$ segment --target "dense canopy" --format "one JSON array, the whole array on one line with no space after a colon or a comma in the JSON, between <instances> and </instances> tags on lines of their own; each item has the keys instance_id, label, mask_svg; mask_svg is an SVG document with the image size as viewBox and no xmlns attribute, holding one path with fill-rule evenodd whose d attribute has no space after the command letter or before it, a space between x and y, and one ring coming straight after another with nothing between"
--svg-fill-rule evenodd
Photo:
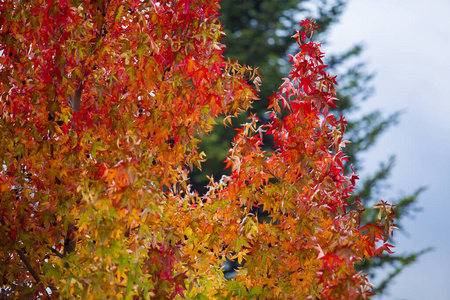
<instances>
[{"instance_id":1,"label":"dense canopy","mask_svg":"<svg viewBox=\"0 0 450 300\"><path fill-rule=\"evenodd\" d=\"M336 105L334 77L326 74L319 43L313 42L314 22L306 19L302 24L305 30L294 35L299 45L298 54L291 57L292 70L268 106L271 122L261 126L253 115L237 134L226 160L232 175L210 180L207 193L200 195L190 189L188 174L194 168L200 168L207 157L197 149L201 138L211 130L216 118L222 114L226 123L240 112L248 109L257 96L250 83L257 88L260 80L257 71L223 59L222 29L218 19L218 2L207 0L151 1L6 1L1 4L0 131L0 250L1 295L6 297L63 298L97 299L110 297L156 299L168 298L209 299L255 297L292 299L321 298L367 298L371 289L365 274L355 272L354 263L389 251L387 240L394 224L392 206L380 201L379 223L359 228L360 202L348 203L357 175L343 173L345 119L329 114L329 108ZM235 258L244 263L233 280L225 280L222 270L224 261ZM252 208L260 204L269 214L270 222L260 223ZM263 151L262 135L270 135L275 143L274 151Z\"/></svg>"}]
</instances>

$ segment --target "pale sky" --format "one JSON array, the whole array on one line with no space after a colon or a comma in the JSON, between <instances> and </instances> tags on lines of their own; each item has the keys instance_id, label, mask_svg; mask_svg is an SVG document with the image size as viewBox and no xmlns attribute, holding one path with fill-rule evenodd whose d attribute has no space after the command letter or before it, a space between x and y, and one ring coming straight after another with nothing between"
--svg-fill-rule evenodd
<instances>
[{"instance_id":1,"label":"pale sky","mask_svg":"<svg viewBox=\"0 0 450 300\"><path fill-rule=\"evenodd\" d=\"M416 251L432 246L435 250L426 254L420 258L419 262L411 266L395 279L389 290L390 295L382 298L384 300L390 299L421 300L427 299L446 300L450 299L450 197L447 190L450 186L450 27L450 0L350 0L340 21L328 35L329 44L324 47L325 53L348 49L351 45L362 42L366 47L363 57L368 63L369 69L377 74L374 80L375 95L362 105L362 109L367 112L378 109L387 114L400 110L404 111L399 124L389 129L378 141L376 146L364 156L364 170L361 175L374 172L380 161L385 160L393 153L398 157L389 183L391 187L382 193L382 199L388 200L409 194L422 185L428 188L421 196L418 204L423 210L405 222L406 235L397 231L396 251L400 253Z\"/></svg>"}]
</instances>

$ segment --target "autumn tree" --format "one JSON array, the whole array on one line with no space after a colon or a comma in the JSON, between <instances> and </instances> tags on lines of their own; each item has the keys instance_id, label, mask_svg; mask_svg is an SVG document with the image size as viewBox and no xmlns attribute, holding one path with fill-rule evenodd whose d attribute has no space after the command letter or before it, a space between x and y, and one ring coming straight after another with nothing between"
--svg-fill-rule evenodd
<instances>
[{"instance_id":1,"label":"autumn tree","mask_svg":"<svg viewBox=\"0 0 450 300\"><path fill-rule=\"evenodd\" d=\"M234 120L232 125L237 128L253 112L264 122L270 122L266 113L269 98L282 82L282 78L287 76L290 68L286 54L293 54L296 50L296 43L291 37L301 18L314 17L319 27L316 32L316 40L326 43L333 25L337 24L349 1L335 0L310 1L306 0L223 0L221 4L220 19L226 35L221 41L227 46L223 56L257 67L262 79L261 90L258 94L261 100L253 104L251 109ZM360 45L348 45L348 50L338 53L326 53L325 62L328 66L328 72L338 75L337 97L339 101L336 108L330 108L335 115L345 115L348 120L345 139L350 141L345 150L349 162L343 166L348 172L351 165L359 173L367 170L362 156L378 141L380 136L400 120L400 113L386 115L377 110L362 114L360 109L365 107L365 101L373 96L374 87L372 82L373 74L369 71L362 58L364 47ZM403 225L404 221L417 211L417 202L424 188L420 187L413 188L412 192L398 197L393 187L389 186L389 178L395 164L395 156L380 162L379 167L363 177L355 192L360 198L366 210L362 216L362 224L376 222L377 214L368 209L379 201L380 195L388 195L396 207L396 223L399 228L408 231ZM202 140L201 149L208 155L208 161L203 165L203 172L195 170L190 178L195 189L203 191L208 182L206 174L213 174L216 179L229 171L221 169L236 131L231 127L224 127L219 121L211 134ZM430 250L430 248L415 252L389 254L360 264L358 268L376 278L378 283L375 288L378 294L385 292L394 277L399 276L407 266L416 262L421 255ZM266 135L265 148L274 147ZM229 269L239 265L236 261L234 266L230 264ZM230 276L236 272L229 271Z\"/></svg>"},{"instance_id":2,"label":"autumn tree","mask_svg":"<svg viewBox=\"0 0 450 300\"><path fill-rule=\"evenodd\" d=\"M357 175L344 172L343 134L347 121L328 112L335 106L335 78L326 73L319 44L311 40L316 27L310 19L303 22L304 30L294 35L300 51L291 57L293 68L268 107L271 123L260 125L253 115L237 134L226 161L232 175L210 180L207 193L200 195L190 190L188 175L193 168L200 168L206 156L197 149L202 137L210 132L217 117L223 116L225 123L240 112L248 110L256 95L249 82L257 89L260 80L256 71L223 58L222 29L218 19L218 2L209 0L149 1L37 1L6 1L1 4L0 131L0 249L1 297L6 298L63 298L188 299L265 298L365 298L372 294L366 275L355 271L354 264L391 250L386 242L393 227L393 207L382 201L378 204L379 216L377 223L360 226L361 205L358 199L349 203ZM226 281L221 270L225 260L235 259L246 261L235 280ZM272 222L260 224L251 210L256 202L269 211ZM262 146L263 135L272 136L276 149L267 152Z\"/></svg>"}]
</instances>

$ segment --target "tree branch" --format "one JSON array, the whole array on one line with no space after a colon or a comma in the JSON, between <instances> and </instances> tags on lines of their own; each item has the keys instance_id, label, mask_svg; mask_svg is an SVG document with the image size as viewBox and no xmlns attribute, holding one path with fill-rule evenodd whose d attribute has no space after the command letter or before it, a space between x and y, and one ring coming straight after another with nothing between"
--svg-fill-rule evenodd
<instances>
[{"instance_id":1,"label":"tree branch","mask_svg":"<svg viewBox=\"0 0 450 300\"><path fill-rule=\"evenodd\" d=\"M18 254L20 258L25 265L28 271L29 271L36 282L37 284L41 283L41 280L39 275L36 271L31 265L24 253L24 252L18 249L16 249L16 251ZM52 291L54 291L56 290L55 286L51 283L49 283L49 286ZM45 293L46 292L48 300L49 299L51 299L51 297L47 290L46 290L44 286Z\"/></svg>"},{"instance_id":2,"label":"tree branch","mask_svg":"<svg viewBox=\"0 0 450 300\"><path fill-rule=\"evenodd\" d=\"M41 282L39 274L36 271L31 265L29 261L25 255L24 252L18 249L16 249L16 251L18 254L20 258L25 265L27 269L30 273L38 285ZM56 287L51 283L49 283L49 286L52 291L56 291ZM6 224L3 217L1 217L0 220L1 225L5 226ZM48 293L45 289L48 299L51 299L51 297Z\"/></svg>"},{"instance_id":3,"label":"tree branch","mask_svg":"<svg viewBox=\"0 0 450 300\"><path fill-rule=\"evenodd\" d=\"M79 82L77 90L75 92L74 96L72 97L69 96L70 102L72 106L72 113L78 112L81 105L81 98L83 86L82 82Z\"/></svg>"},{"instance_id":4,"label":"tree branch","mask_svg":"<svg viewBox=\"0 0 450 300\"><path fill-rule=\"evenodd\" d=\"M27 269L31 274L37 283L41 283L39 282L41 281L39 275L36 271L31 265L27 258L23 252L22 250L16 249L16 251L18 254L20 258L25 265Z\"/></svg>"},{"instance_id":5,"label":"tree branch","mask_svg":"<svg viewBox=\"0 0 450 300\"><path fill-rule=\"evenodd\" d=\"M53 247L47 246L48 249L52 251L52 253L53 253L57 256L62 259L63 257L64 259L64 255L54 248Z\"/></svg>"}]
</instances>

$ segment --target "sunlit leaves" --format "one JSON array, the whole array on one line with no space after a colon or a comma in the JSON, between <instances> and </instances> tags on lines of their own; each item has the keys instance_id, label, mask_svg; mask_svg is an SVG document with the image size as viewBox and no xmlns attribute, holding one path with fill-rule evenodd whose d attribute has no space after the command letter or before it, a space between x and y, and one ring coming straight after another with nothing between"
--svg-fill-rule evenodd
<instances>
[{"instance_id":1,"label":"sunlit leaves","mask_svg":"<svg viewBox=\"0 0 450 300\"><path fill-rule=\"evenodd\" d=\"M380 201L380 223L359 229L360 202L350 205L346 202L353 191L357 174L343 174L345 157L342 148L345 144L342 138L346 123L342 118L338 120L329 112L329 106L335 107L334 85L336 79L326 74L319 43L308 41L313 35L314 23L307 19L305 32L299 34L299 53L292 57L293 67L289 78L285 79L280 91L273 96L269 108L273 109L270 115L272 123L258 127L256 118L252 118L237 134L227 160L227 166L231 167L232 172L228 180L228 186L218 194L219 199L237 199L230 201L231 206L243 206L248 219L251 206L258 205L266 212L255 212L268 214L269 225L258 227L258 235L248 238L251 246L243 272L247 288L258 286L267 288L273 298L292 298L297 294L304 298L313 296L323 298L365 298L371 295L370 285L365 277L355 271L353 264L389 250L390 244L379 246L380 242L386 241L394 226L392 206ZM275 150L270 153L263 151L260 134L272 135L275 143ZM240 245L240 238L232 242Z\"/></svg>"},{"instance_id":2,"label":"sunlit leaves","mask_svg":"<svg viewBox=\"0 0 450 300\"><path fill-rule=\"evenodd\" d=\"M229 72L221 55L220 28L217 24L217 3L209 1L183 2L91 1L55 3L35 1L21 7L11 1L3 4L2 13L1 126L2 130L1 213L5 242L2 247L7 263L2 266L14 295L24 295L24 289L17 286L25 281L32 292L42 296L44 286L53 289L48 296L69 295L114 295L126 291L124 295L151 297L184 295L186 275L180 266L191 263L191 258L175 251L173 261L163 273L155 273L144 255L146 248L164 252L182 241L183 231L190 227L189 218L183 218L185 204L197 199L189 190L187 172L194 167L200 168L205 156L197 151L198 139L196 135L210 131L218 114L234 114L248 108L255 95L243 82L241 68L235 62L228 67L238 72ZM11 264L22 265L26 262L15 253L15 248L26 249L27 265L20 274L6 271ZM200 241L203 232L192 231L190 239ZM192 254L207 248L203 242L192 248ZM38 282L30 275L34 269L40 277L39 287L33 287Z\"/></svg>"},{"instance_id":3,"label":"sunlit leaves","mask_svg":"<svg viewBox=\"0 0 450 300\"><path fill-rule=\"evenodd\" d=\"M354 187L354 177L347 178L343 171L342 136L346 122L328 114L328 106L335 106L334 89L335 79L325 74L319 44L311 42L300 44L300 53L292 58L294 65L290 76L271 100L271 124L259 127L257 117L253 115L237 134L227 160L232 175L211 181L205 196L190 190L188 174L191 169L200 168L206 157L198 148L202 136L211 130L216 118L222 114L225 122L248 108L257 97L246 81L252 81L257 87L260 81L256 70L223 59L217 1L62 1L61 2L33 1L21 7L13 1L4 3L1 17L0 120L0 182L1 270L4 275L2 287L10 297L87 298L110 297L168 299L181 298L262 297L283 298L342 295L365 296L359 290L368 286L365 277L355 273L352 263L389 250L388 243L375 248L392 230L392 209L380 201L380 223L359 230L359 210L348 207L347 199ZM242 265L236 280L226 281L222 273L223 262L236 258ZM277 147L273 152L263 151L263 134L272 136ZM306 21L306 37L312 37L313 23ZM266 212L254 210L260 204Z\"/></svg>"}]
</instances>

